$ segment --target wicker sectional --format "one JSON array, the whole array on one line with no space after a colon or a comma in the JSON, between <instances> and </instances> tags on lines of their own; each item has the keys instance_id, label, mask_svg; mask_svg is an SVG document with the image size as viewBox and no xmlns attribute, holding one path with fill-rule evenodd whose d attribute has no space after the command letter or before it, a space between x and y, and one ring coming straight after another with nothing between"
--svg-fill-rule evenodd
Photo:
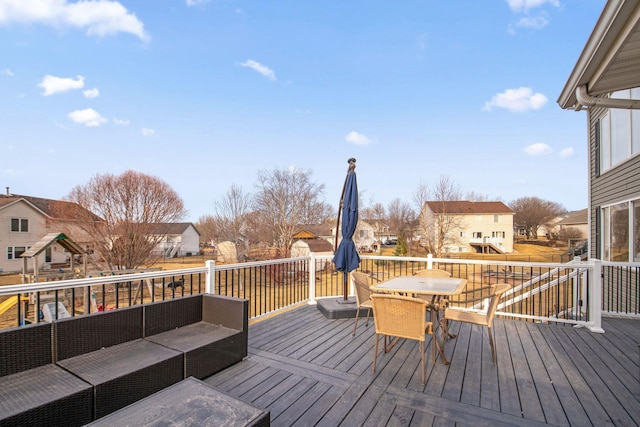
<instances>
[{"instance_id":1,"label":"wicker sectional","mask_svg":"<svg viewBox=\"0 0 640 427\"><path fill-rule=\"evenodd\" d=\"M204 378L241 360L247 355L248 326L248 300L203 294L181 298L58 320L51 323L41 323L0 331L0 415L0 426L19 425L75 426L83 425L168 387L190 376Z\"/></svg>"}]
</instances>

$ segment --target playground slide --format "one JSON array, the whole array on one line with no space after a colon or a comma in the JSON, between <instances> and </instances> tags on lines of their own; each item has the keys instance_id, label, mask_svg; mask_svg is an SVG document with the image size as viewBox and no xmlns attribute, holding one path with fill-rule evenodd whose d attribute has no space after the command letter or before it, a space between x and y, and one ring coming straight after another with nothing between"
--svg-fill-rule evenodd
<instances>
[{"instance_id":1,"label":"playground slide","mask_svg":"<svg viewBox=\"0 0 640 427\"><path fill-rule=\"evenodd\" d=\"M0 304L0 315L1 315L11 308L17 303L17 299L14 297L9 297L9 298L1 303ZM21 301L27 301L30 299L26 296L22 296L20 297Z\"/></svg>"}]
</instances>

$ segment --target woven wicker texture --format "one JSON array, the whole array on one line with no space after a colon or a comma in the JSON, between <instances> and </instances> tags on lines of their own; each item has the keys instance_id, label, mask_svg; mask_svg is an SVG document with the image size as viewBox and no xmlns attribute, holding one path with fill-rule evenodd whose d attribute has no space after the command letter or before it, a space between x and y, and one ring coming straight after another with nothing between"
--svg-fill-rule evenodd
<instances>
[{"instance_id":1,"label":"woven wicker texture","mask_svg":"<svg viewBox=\"0 0 640 427\"><path fill-rule=\"evenodd\" d=\"M432 322L426 322L425 316L426 302L415 298L393 295L373 294L372 299L376 332L378 334L410 339L421 341L425 341L425 333L432 333Z\"/></svg>"},{"instance_id":2,"label":"woven wicker texture","mask_svg":"<svg viewBox=\"0 0 640 427\"><path fill-rule=\"evenodd\" d=\"M56 342L56 361L91 352L141 338L143 333L142 322L143 310L141 306L137 306L102 312L80 317L73 317L59 320L54 323Z\"/></svg>"},{"instance_id":3,"label":"woven wicker texture","mask_svg":"<svg viewBox=\"0 0 640 427\"><path fill-rule=\"evenodd\" d=\"M436 357L436 349L438 343L434 333L433 323L425 321L426 302L419 299L395 295L381 294L372 294L372 299L376 332L376 339L374 350L373 370L375 373L377 357L379 336L383 334L385 343L384 348L386 354L396 343L387 348L387 337L405 338L420 341L419 349L421 356L421 368L422 384L425 384L425 334L432 334L432 359L435 364Z\"/></svg>"},{"instance_id":4,"label":"woven wicker texture","mask_svg":"<svg viewBox=\"0 0 640 427\"><path fill-rule=\"evenodd\" d=\"M449 307L445 310L444 317L445 321L458 321L485 326L487 327L489 340L492 354L493 363L496 364L496 356L492 328L493 321L495 317L495 313L501 296L505 292L512 287L508 284L502 283L492 285L489 297L489 303L485 312L472 311L463 308L453 307Z\"/></svg>"},{"instance_id":5,"label":"woven wicker texture","mask_svg":"<svg viewBox=\"0 0 640 427\"><path fill-rule=\"evenodd\" d=\"M198 294L173 300L161 301L144 305L144 316L145 320L144 335L146 337L181 327L198 322L202 320L202 294Z\"/></svg>"},{"instance_id":6,"label":"woven wicker texture","mask_svg":"<svg viewBox=\"0 0 640 427\"><path fill-rule=\"evenodd\" d=\"M371 298L371 294L372 292L370 288L371 283L370 276L361 272L352 272L351 275L355 289L356 303L357 306L355 314L354 330L352 335L355 335L357 328L361 308L367 308L367 316L365 326L368 326L369 319L372 307Z\"/></svg>"},{"instance_id":7,"label":"woven wicker texture","mask_svg":"<svg viewBox=\"0 0 640 427\"><path fill-rule=\"evenodd\" d=\"M48 364L52 364L51 324L47 323L41 323L2 330L0 337L0 377L12 374Z\"/></svg>"},{"instance_id":8,"label":"woven wicker texture","mask_svg":"<svg viewBox=\"0 0 640 427\"><path fill-rule=\"evenodd\" d=\"M434 277L447 278L451 277L451 274L446 271L438 269L424 269L422 270L418 270L415 274L415 275L425 277Z\"/></svg>"}]
</instances>

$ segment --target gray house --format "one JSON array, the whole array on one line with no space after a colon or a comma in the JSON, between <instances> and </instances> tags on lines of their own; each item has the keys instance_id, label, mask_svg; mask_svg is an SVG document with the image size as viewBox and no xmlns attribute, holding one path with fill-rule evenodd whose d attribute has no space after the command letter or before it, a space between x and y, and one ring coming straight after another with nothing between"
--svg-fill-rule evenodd
<instances>
[{"instance_id":1,"label":"gray house","mask_svg":"<svg viewBox=\"0 0 640 427\"><path fill-rule=\"evenodd\" d=\"M587 112L589 155L589 256L609 261L640 262L640 0L608 0L584 48L557 101L561 108Z\"/></svg>"}]
</instances>

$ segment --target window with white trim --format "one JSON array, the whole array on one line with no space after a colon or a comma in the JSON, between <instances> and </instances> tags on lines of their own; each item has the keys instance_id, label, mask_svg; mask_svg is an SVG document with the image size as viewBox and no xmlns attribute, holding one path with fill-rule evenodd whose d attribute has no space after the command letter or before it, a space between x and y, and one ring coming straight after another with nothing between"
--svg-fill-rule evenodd
<instances>
[{"instance_id":1,"label":"window with white trim","mask_svg":"<svg viewBox=\"0 0 640 427\"><path fill-rule=\"evenodd\" d=\"M627 201L604 207L601 209L602 235L602 259L606 261L633 262L640 262L640 199Z\"/></svg>"},{"instance_id":2,"label":"window with white trim","mask_svg":"<svg viewBox=\"0 0 640 427\"><path fill-rule=\"evenodd\" d=\"M10 231L13 232L28 232L29 230L29 220L24 218L11 218L10 221Z\"/></svg>"},{"instance_id":3,"label":"window with white trim","mask_svg":"<svg viewBox=\"0 0 640 427\"><path fill-rule=\"evenodd\" d=\"M30 247L18 246L11 246L7 247L6 259L9 260L20 259L20 256Z\"/></svg>"},{"instance_id":4,"label":"window with white trim","mask_svg":"<svg viewBox=\"0 0 640 427\"><path fill-rule=\"evenodd\" d=\"M609 109L605 115L599 120L599 161L600 171L603 172L621 163L634 155L640 151L640 110L614 109ZM612 93L611 98L624 99L640 99L640 88L620 91Z\"/></svg>"}]
</instances>

